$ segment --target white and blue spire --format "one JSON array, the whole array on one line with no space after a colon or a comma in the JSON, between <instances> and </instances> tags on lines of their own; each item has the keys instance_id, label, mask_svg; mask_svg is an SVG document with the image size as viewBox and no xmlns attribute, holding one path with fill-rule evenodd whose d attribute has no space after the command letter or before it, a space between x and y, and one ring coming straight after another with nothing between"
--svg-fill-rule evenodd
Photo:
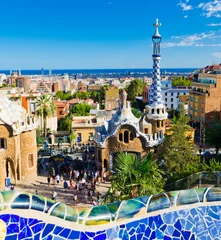
<instances>
[{"instance_id":1,"label":"white and blue spire","mask_svg":"<svg viewBox=\"0 0 221 240\"><path fill-rule=\"evenodd\" d=\"M161 25L158 21L158 19L156 19L156 23L152 25L156 27L156 29L155 33L152 38L153 44L153 56L152 54L153 62L153 72L152 85L150 86L149 95L149 105L153 105L162 104L161 84L160 69L160 62L161 58L160 51L160 45L162 38L160 34L158 29Z\"/></svg>"},{"instance_id":2,"label":"white and blue spire","mask_svg":"<svg viewBox=\"0 0 221 240\"><path fill-rule=\"evenodd\" d=\"M153 62L153 72L152 83L149 87L149 94L148 98L149 102L147 107L148 111L148 117L152 119L158 119L160 118L165 119L167 116L164 105L162 100L161 87L160 65L161 56L160 53L160 46L162 38L159 32L159 28L161 25L158 21L158 19L156 19L156 23L152 25L155 26L155 33L152 37L153 45L153 52L152 56ZM151 114L152 112L152 116L150 116Z\"/></svg>"}]
</instances>

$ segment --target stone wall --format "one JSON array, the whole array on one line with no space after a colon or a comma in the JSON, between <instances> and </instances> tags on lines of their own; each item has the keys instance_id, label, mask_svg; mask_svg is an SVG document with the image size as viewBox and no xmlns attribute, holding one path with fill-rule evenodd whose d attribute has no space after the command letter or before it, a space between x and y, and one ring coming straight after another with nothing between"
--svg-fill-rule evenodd
<instances>
[{"instance_id":1,"label":"stone wall","mask_svg":"<svg viewBox=\"0 0 221 240\"><path fill-rule=\"evenodd\" d=\"M37 152L36 135L36 131L34 130L32 131L30 131L22 133L20 137L21 141L20 143L21 145L21 164L22 178L32 175L36 175L37 173ZM28 161L29 155L32 155L33 163L34 164L29 164L29 159Z\"/></svg>"},{"instance_id":2,"label":"stone wall","mask_svg":"<svg viewBox=\"0 0 221 240\"><path fill-rule=\"evenodd\" d=\"M19 158L17 149L19 146L18 147L16 143L18 137L12 135L12 130L9 126L5 125L0 125L0 138L4 138L6 141L6 149L0 149L0 188L2 188L5 186L6 170L6 160L8 160L8 165L9 175L11 178L12 182L16 182L16 176L15 165L17 158Z\"/></svg>"}]
</instances>

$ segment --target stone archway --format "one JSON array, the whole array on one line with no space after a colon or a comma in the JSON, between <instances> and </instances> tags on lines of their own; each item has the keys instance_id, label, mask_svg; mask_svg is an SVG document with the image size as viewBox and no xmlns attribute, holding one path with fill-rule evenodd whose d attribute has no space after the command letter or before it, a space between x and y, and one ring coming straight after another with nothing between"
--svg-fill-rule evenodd
<instances>
[{"instance_id":1,"label":"stone archway","mask_svg":"<svg viewBox=\"0 0 221 240\"><path fill-rule=\"evenodd\" d=\"M6 158L5 163L5 175L6 177L10 177L11 181L11 183L16 184L17 180L17 167L15 163L12 158Z\"/></svg>"}]
</instances>

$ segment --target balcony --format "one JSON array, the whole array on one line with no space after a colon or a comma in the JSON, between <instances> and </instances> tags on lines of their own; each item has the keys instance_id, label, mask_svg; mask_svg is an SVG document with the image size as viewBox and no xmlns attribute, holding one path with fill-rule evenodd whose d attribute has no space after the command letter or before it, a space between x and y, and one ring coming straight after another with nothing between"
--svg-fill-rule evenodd
<instances>
[{"instance_id":1,"label":"balcony","mask_svg":"<svg viewBox=\"0 0 221 240\"><path fill-rule=\"evenodd\" d=\"M29 131L33 131L31 130L37 129L38 125L38 123L35 117L33 116L26 116L23 122L17 122L12 125L13 133L13 135L17 135L23 132Z\"/></svg>"}]
</instances>

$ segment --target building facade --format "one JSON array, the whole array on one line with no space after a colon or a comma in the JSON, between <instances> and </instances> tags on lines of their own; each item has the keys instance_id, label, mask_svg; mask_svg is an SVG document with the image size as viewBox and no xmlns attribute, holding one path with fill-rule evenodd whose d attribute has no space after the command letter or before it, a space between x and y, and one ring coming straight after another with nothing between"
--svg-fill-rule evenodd
<instances>
[{"instance_id":1,"label":"building facade","mask_svg":"<svg viewBox=\"0 0 221 240\"><path fill-rule=\"evenodd\" d=\"M198 76L198 80L193 82L193 88L191 92L190 91L189 104L189 109L188 114L189 112L190 121L194 123L203 123L207 124L216 122L220 119L221 101L221 74L216 74L200 73Z\"/></svg>"},{"instance_id":2,"label":"building facade","mask_svg":"<svg viewBox=\"0 0 221 240\"><path fill-rule=\"evenodd\" d=\"M153 42L154 52L152 56L153 60L153 81L149 88L149 102L146 108L146 113L141 118L137 118L132 114L130 103L127 99L127 94L125 90L122 91L118 108L112 119L105 121L103 125L96 128L95 137L94 137L96 144L96 157L97 165L102 167L102 170L107 170L108 174L114 169L114 165L117 157L120 152L124 152L128 154L132 154L143 158L145 155L163 142L165 130L165 121L167 118L167 113L163 104L161 93L160 72L160 45L161 37L158 31L159 24L157 19L155 26L156 26L156 32L152 38Z\"/></svg>"},{"instance_id":3,"label":"building facade","mask_svg":"<svg viewBox=\"0 0 221 240\"><path fill-rule=\"evenodd\" d=\"M37 154L36 133L37 123L34 117L27 114L24 108L9 100L5 97L1 97L0 100L0 160L0 188L5 187L5 178L10 177L12 183L16 184L18 180L27 179L31 176L37 174Z\"/></svg>"}]
</instances>

